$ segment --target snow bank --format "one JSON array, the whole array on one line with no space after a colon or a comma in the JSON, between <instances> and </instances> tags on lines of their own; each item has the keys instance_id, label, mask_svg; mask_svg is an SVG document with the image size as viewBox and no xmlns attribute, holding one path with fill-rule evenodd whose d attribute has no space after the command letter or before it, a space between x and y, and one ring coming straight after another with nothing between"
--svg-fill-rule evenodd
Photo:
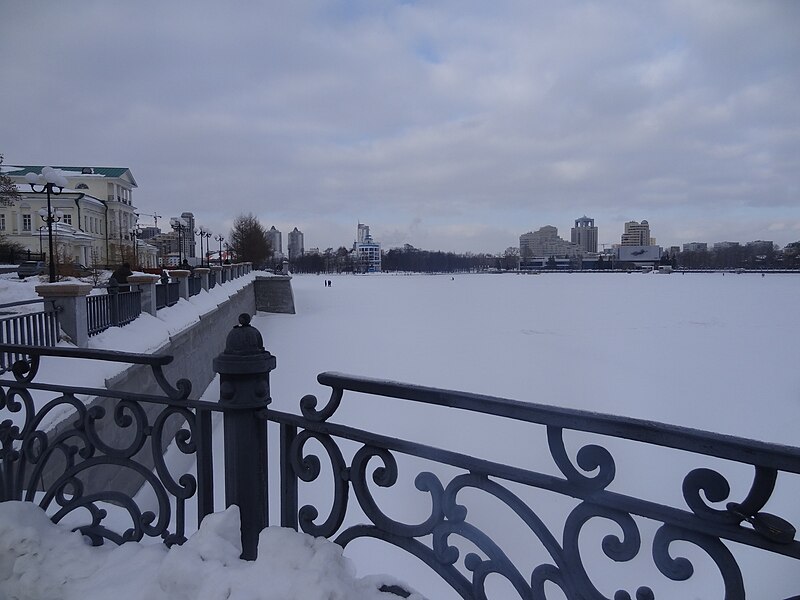
<instances>
[{"instance_id":1,"label":"snow bank","mask_svg":"<svg viewBox=\"0 0 800 600\"><path fill-rule=\"evenodd\" d=\"M105 600L113 593L114 600L212 600L221 599L276 600L390 600L396 596L378 591L383 580L372 578L356 579L354 568L338 546L322 538L315 538L283 528L267 528L260 536L258 561L250 562L240 560L239 515L237 506L207 517L198 531L183 545L168 549L160 543L94 547L87 545L81 535L51 522L41 509L29 502L0 502L0 597L8 599L54 598L90 600ZM421 596L412 593L411 599L420 600Z\"/></svg>"}]
</instances>

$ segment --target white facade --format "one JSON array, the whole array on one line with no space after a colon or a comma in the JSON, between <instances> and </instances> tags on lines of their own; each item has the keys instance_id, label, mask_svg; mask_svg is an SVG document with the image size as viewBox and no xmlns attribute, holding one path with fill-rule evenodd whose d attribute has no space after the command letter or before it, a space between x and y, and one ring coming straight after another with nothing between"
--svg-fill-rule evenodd
<instances>
[{"instance_id":1,"label":"white facade","mask_svg":"<svg viewBox=\"0 0 800 600\"><path fill-rule=\"evenodd\" d=\"M655 240L650 237L650 229L648 221L644 220L640 223L635 221L626 222L624 226L624 232L621 237L621 246L648 246L655 245Z\"/></svg>"},{"instance_id":2,"label":"white facade","mask_svg":"<svg viewBox=\"0 0 800 600\"><path fill-rule=\"evenodd\" d=\"M520 256L523 261L536 257L575 257L580 256L584 253L584 249L576 244L564 240L558 236L558 228L548 225L541 228L535 232L529 232L521 235L519 239L520 247Z\"/></svg>"},{"instance_id":3,"label":"white facade","mask_svg":"<svg viewBox=\"0 0 800 600\"><path fill-rule=\"evenodd\" d=\"M67 179L68 186L57 194L51 194L51 209L63 215L59 222L52 225L56 255L61 262L76 262L87 266L114 265L127 260L133 262L136 223L137 219L132 201L132 189L138 186L128 168L55 167L56 171ZM9 241L18 243L34 252L40 252L40 237L42 251L47 252L48 244L47 225L39 215L39 210L47 208L47 195L33 191L25 178L26 173L41 173L43 166L22 166L2 165L2 170L16 184L22 198L9 206L0 206L0 233L6 235Z\"/></svg>"},{"instance_id":4,"label":"white facade","mask_svg":"<svg viewBox=\"0 0 800 600\"><path fill-rule=\"evenodd\" d=\"M364 224L359 223L357 229L357 237L353 247L354 256L356 263L363 272L381 272L382 268L381 257L381 248L380 243L374 241L369 232L369 226Z\"/></svg>"}]
</instances>

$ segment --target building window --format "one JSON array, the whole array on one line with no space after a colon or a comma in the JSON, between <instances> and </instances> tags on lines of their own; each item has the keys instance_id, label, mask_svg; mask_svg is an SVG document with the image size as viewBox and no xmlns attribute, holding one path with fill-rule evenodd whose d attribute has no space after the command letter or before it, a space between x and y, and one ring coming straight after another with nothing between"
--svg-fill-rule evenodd
<instances>
[{"instance_id":1,"label":"building window","mask_svg":"<svg viewBox=\"0 0 800 600\"><path fill-rule=\"evenodd\" d=\"M70 214L64 214L63 216L63 220L65 224L70 225L72 225L72 215Z\"/></svg>"},{"instance_id":2,"label":"building window","mask_svg":"<svg viewBox=\"0 0 800 600\"><path fill-rule=\"evenodd\" d=\"M6 225L5 214L0 214L0 231L4 231L6 229Z\"/></svg>"},{"instance_id":3,"label":"building window","mask_svg":"<svg viewBox=\"0 0 800 600\"><path fill-rule=\"evenodd\" d=\"M23 214L22 217L22 230L25 231L31 231L31 215L29 214Z\"/></svg>"}]
</instances>

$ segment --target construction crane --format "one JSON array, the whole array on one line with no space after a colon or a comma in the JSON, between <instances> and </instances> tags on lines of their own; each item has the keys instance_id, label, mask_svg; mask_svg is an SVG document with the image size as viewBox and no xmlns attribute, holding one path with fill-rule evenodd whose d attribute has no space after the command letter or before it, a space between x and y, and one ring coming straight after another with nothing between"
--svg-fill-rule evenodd
<instances>
[{"instance_id":1,"label":"construction crane","mask_svg":"<svg viewBox=\"0 0 800 600\"><path fill-rule=\"evenodd\" d=\"M163 216L156 213L151 214L147 213L137 213L137 216L142 215L146 216L150 216L154 218L154 226L157 227L157 220Z\"/></svg>"}]
</instances>

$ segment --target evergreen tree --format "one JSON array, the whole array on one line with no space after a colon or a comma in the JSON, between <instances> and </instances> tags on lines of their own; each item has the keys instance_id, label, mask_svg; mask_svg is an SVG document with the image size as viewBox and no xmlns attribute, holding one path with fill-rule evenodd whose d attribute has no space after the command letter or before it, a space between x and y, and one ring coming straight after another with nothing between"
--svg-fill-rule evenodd
<instances>
[{"instance_id":1,"label":"evergreen tree","mask_svg":"<svg viewBox=\"0 0 800 600\"><path fill-rule=\"evenodd\" d=\"M12 206L21 197L19 192L10 177L2 173L2 169L0 169L0 206ZM0 154L0 167L2 167L4 158L2 154Z\"/></svg>"},{"instance_id":2,"label":"evergreen tree","mask_svg":"<svg viewBox=\"0 0 800 600\"><path fill-rule=\"evenodd\" d=\"M235 220L229 236L230 240L230 247L239 262L252 262L256 267L265 264L272 254L272 249L264 227L255 216L251 213L246 215L239 215Z\"/></svg>"}]
</instances>

